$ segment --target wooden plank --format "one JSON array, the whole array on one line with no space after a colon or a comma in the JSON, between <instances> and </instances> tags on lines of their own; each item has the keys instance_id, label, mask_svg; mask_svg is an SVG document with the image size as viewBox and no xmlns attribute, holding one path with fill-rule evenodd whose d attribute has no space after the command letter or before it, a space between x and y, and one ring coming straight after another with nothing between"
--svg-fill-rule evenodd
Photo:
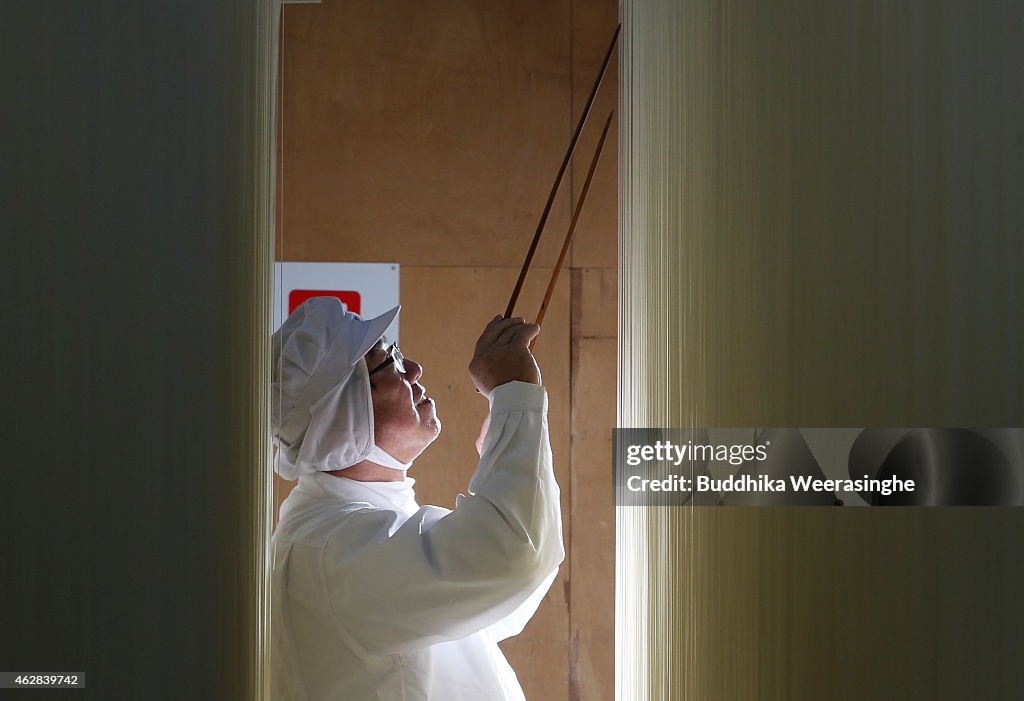
<instances>
[{"instance_id":1,"label":"wooden plank","mask_svg":"<svg viewBox=\"0 0 1024 701\"><path fill-rule=\"evenodd\" d=\"M500 644L517 677L528 701L565 701L568 697L568 688L566 678L567 661L566 656L567 644L564 633L556 640L537 639L535 632L530 631ZM539 610L530 624L531 629L551 614L545 603ZM560 615L556 619L564 623L564 616Z\"/></svg>"},{"instance_id":2,"label":"wooden plank","mask_svg":"<svg viewBox=\"0 0 1024 701\"><path fill-rule=\"evenodd\" d=\"M404 265L503 267L521 265L571 131L568 117L570 94L569 2L429 4L408 0L380 3L366 1L285 7L283 62L283 256L289 260L396 261ZM562 241L558 233L544 238L536 258L538 265L553 265ZM567 229L569 197L567 193L557 200L548 224L555 232Z\"/></svg>"},{"instance_id":3,"label":"wooden plank","mask_svg":"<svg viewBox=\"0 0 1024 701\"><path fill-rule=\"evenodd\" d=\"M615 338L617 334L617 269L593 269L573 270L579 280L578 286L580 299L578 305L579 309L578 332L582 338Z\"/></svg>"},{"instance_id":4,"label":"wooden plank","mask_svg":"<svg viewBox=\"0 0 1024 701\"><path fill-rule=\"evenodd\" d=\"M616 415L616 338L581 338L574 368L571 448L570 579L572 583L570 603L570 698L601 701L614 699L614 623L615 513L612 494L612 432Z\"/></svg>"}]
</instances>

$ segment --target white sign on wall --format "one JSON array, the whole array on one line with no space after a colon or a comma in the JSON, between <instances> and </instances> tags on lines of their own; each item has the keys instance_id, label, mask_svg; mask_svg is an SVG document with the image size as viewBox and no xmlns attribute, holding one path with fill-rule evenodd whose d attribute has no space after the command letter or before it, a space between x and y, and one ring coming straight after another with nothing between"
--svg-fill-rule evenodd
<instances>
[{"instance_id":1,"label":"white sign on wall","mask_svg":"<svg viewBox=\"0 0 1024 701\"><path fill-rule=\"evenodd\" d=\"M274 315L274 332L278 329L288 314L308 298L316 296L333 296L339 298L346 310L354 312L365 318L371 318L387 311L399 304L399 265L395 263L285 262L275 262L273 309ZM399 319L395 319L387 334L390 341L398 342Z\"/></svg>"}]
</instances>

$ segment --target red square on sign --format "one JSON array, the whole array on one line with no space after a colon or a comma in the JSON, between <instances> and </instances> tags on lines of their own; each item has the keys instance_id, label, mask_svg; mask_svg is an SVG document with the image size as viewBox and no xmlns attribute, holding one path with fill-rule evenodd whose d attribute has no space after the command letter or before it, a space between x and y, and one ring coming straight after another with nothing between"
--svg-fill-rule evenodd
<instances>
[{"instance_id":1,"label":"red square on sign","mask_svg":"<svg viewBox=\"0 0 1024 701\"><path fill-rule=\"evenodd\" d=\"M297 307L310 298L322 296L335 297L339 299L347 310L360 315L361 297L357 291L301 290L292 290L289 295L289 304L288 313L291 314Z\"/></svg>"}]
</instances>

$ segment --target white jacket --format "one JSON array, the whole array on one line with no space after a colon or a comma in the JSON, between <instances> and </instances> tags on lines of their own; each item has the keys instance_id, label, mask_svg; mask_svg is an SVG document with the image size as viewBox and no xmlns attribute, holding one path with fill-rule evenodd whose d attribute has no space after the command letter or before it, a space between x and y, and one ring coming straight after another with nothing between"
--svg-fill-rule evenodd
<instances>
[{"instance_id":1,"label":"white jacket","mask_svg":"<svg viewBox=\"0 0 1024 701\"><path fill-rule=\"evenodd\" d=\"M559 490L554 479L546 416L547 398L543 387L514 381L492 390L491 419L478 468L470 481L468 497L458 496L455 510L416 505L412 478L398 483L354 481L324 473L304 475L284 503L275 536L272 596L272 698L276 701L522 701L522 689L496 642L521 632L548 589L563 558Z\"/></svg>"}]
</instances>

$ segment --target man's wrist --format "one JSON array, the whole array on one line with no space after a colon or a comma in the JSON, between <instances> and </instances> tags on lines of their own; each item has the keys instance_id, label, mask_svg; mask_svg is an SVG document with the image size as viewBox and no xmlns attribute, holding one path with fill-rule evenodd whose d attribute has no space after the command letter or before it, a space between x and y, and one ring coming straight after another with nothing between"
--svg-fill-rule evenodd
<instances>
[{"instance_id":1,"label":"man's wrist","mask_svg":"<svg viewBox=\"0 0 1024 701\"><path fill-rule=\"evenodd\" d=\"M547 390L541 385L515 380L498 386L492 389L489 398L490 409L492 413L496 411L538 411L547 412Z\"/></svg>"}]
</instances>

